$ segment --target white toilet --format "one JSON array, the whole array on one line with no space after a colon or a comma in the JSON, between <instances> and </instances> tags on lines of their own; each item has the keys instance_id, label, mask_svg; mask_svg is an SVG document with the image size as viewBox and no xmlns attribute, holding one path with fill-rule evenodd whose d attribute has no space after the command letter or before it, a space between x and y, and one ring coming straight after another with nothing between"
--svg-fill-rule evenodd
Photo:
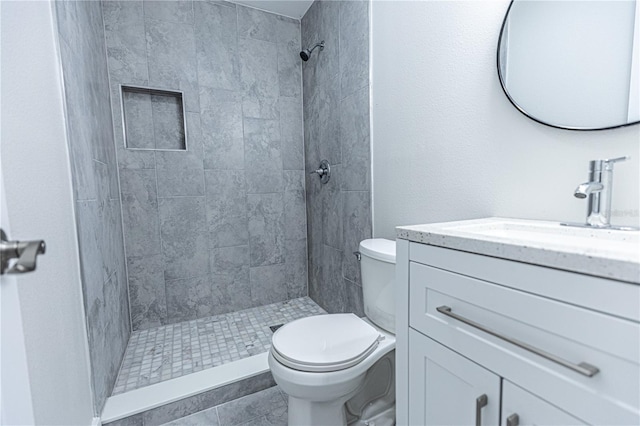
<instances>
[{"instance_id":1,"label":"white toilet","mask_svg":"<svg viewBox=\"0 0 640 426\"><path fill-rule=\"evenodd\" d=\"M353 314L331 314L303 318L284 325L274 333L268 361L275 381L285 393L289 394L288 421L290 426L313 425L393 425L395 420L395 241L383 239L368 239L360 243L362 285L366 318L360 318Z\"/></svg>"}]
</instances>

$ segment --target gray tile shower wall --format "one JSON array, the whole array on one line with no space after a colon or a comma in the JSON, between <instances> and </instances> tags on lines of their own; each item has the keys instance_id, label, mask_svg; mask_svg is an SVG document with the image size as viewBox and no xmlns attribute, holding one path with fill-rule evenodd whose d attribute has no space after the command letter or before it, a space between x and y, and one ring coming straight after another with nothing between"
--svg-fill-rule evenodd
<instances>
[{"instance_id":1,"label":"gray tile shower wall","mask_svg":"<svg viewBox=\"0 0 640 426\"><path fill-rule=\"evenodd\" d=\"M136 330L248 308L307 295L307 258L301 65L298 56L301 35L299 21L221 1L104 1L103 6L114 124L119 169L132 326ZM120 83L183 91L186 108L187 151L173 151L125 149L122 127ZM152 108L139 109L152 112L152 119L142 115L139 122L146 123L147 131L127 136L143 138L132 146L160 146Z\"/></svg>"},{"instance_id":2,"label":"gray tile shower wall","mask_svg":"<svg viewBox=\"0 0 640 426\"><path fill-rule=\"evenodd\" d=\"M309 256L309 295L328 312L352 312L364 316L359 264L352 253L357 250L360 241L372 236L369 110L369 0L341 1L316 0L301 21L303 47L311 47L324 39L326 48L322 51L316 50L308 61L303 63L303 98L306 172L316 169L322 159L328 159L332 167L332 178L326 185L322 185L316 175L306 174L306 190Z\"/></svg>"},{"instance_id":3,"label":"gray tile shower wall","mask_svg":"<svg viewBox=\"0 0 640 426\"><path fill-rule=\"evenodd\" d=\"M83 291L91 366L91 374L94 393L94 412L98 416L114 384L130 333L129 314L120 202L118 190L117 169L111 111L109 101L109 83L104 38L102 10L99 2L55 1L64 82L67 126L80 254Z\"/></svg>"}]
</instances>

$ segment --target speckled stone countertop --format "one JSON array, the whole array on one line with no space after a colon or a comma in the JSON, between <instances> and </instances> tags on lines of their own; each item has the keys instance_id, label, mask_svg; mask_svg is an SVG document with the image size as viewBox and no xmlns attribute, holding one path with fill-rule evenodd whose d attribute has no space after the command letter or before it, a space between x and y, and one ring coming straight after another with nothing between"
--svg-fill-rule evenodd
<instances>
[{"instance_id":1,"label":"speckled stone countertop","mask_svg":"<svg viewBox=\"0 0 640 426\"><path fill-rule=\"evenodd\" d=\"M640 284L640 231L624 231L561 226L558 222L497 218L482 219L396 227L396 233L398 238L420 243L554 268L633 283Z\"/></svg>"}]
</instances>

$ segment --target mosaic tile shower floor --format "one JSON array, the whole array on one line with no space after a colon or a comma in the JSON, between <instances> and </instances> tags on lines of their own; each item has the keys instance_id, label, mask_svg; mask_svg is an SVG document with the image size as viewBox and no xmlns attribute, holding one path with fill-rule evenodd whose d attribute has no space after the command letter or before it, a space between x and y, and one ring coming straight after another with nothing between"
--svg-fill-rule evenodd
<instances>
[{"instance_id":1,"label":"mosaic tile shower floor","mask_svg":"<svg viewBox=\"0 0 640 426\"><path fill-rule=\"evenodd\" d=\"M304 317L327 313L308 297L300 298L245 310L133 332L130 338L116 383L112 395L118 394L241 359L267 351L270 347L272 332L270 326L286 323Z\"/></svg>"}]
</instances>

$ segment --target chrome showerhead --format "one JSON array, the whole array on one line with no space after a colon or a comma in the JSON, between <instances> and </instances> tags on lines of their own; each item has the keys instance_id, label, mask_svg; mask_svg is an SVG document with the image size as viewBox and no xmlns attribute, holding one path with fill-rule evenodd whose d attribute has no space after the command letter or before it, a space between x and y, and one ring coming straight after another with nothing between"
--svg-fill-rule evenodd
<instances>
[{"instance_id":1,"label":"chrome showerhead","mask_svg":"<svg viewBox=\"0 0 640 426\"><path fill-rule=\"evenodd\" d=\"M309 60L311 54L311 50L307 49L305 49L300 52L300 56L303 61L308 61L308 58Z\"/></svg>"},{"instance_id":2,"label":"chrome showerhead","mask_svg":"<svg viewBox=\"0 0 640 426\"><path fill-rule=\"evenodd\" d=\"M303 61L308 61L308 60L311 56L312 53L318 46L322 52L323 48L324 50L324 41L321 41L321 42L317 44L310 49L305 49L300 52L300 56Z\"/></svg>"}]
</instances>

